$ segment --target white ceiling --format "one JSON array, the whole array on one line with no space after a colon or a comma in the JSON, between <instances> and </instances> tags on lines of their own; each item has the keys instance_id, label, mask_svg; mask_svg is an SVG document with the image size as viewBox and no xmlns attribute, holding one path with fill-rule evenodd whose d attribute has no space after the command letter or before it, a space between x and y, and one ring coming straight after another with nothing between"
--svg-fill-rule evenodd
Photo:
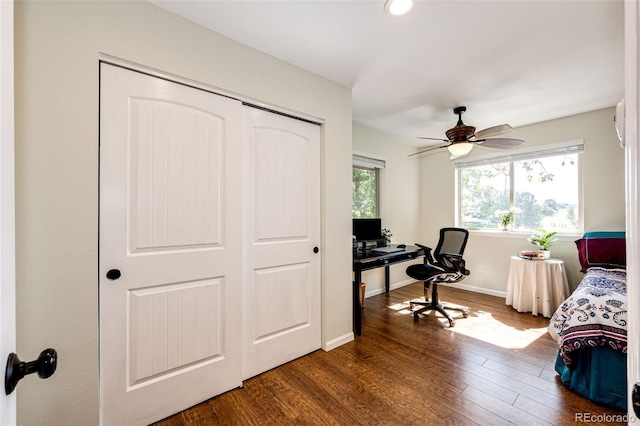
<instances>
[{"instance_id":1,"label":"white ceiling","mask_svg":"<svg viewBox=\"0 0 640 426\"><path fill-rule=\"evenodd\" d=\"M430 142L416 139L417 136L445 137L444 132L457 122L452 110L457 105L468 106L463 121L480 129L506 122L515 127L607 107L614 106L624 95L624 2L620 0L521 1L517 0L488 1L480 0L417 1L412 12L403 18L388 18L383 11L384 0L320 1L232 1L152 0L155 4L244 44L351 88L353 95L353 120L397 136L407 143L425 146Z\"/></svg>"}]
</instances>

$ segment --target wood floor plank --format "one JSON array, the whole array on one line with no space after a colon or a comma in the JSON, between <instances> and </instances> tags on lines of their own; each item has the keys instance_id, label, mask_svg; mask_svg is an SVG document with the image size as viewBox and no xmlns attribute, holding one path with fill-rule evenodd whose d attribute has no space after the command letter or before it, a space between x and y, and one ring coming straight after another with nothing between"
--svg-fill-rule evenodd
<instances>
[{"instance_id":1,"label":"wood floor plank","mask_svg":"<svg viewBox=\"0 0 640 426\"><path fill-rule=\"evenodd\" d=\"M553 369L549 367L550 368L544 368L540 376L543 379L555 383L558 373Z\"/></svg>"},{"instance_id":2,"label":"wood floor plank","mask_svg":"<svg viewBox=\"0 0 640 426\"><path fill-rule=\"evenodd\" d=\"M513 405L504 402L486 393L471 386L470 386L463 392L462 397L470 400L510 422L516 425L523 424L530 426L553 426L552 424L521 410Z\"/></svg>"},{"instance_id":3,"label":"wood floor plank","mask_svg":"<svg viewBox=\"0 0 640 426\"><path fill-rule=\"evenodd\" d=\"M417 283L368 298L363 311L363 335L329 352L317 351L245 381L243 387L218 396L157 423L158 426L228 425L490 425L575 425L576 413L589 413L593 415L624 414L618 410L598 405L564 387L553 369L558 346L545 330L549 319L517 312L498 297L474 293L451 287L440 288L441 300L470 307L471 317L456 320L456 327L450 329L445 319L435 315L424 315L416 323L408 309L408 301L423 296L422 284Z\"/></svg>"},{"instance_id":4,"label":"wood floor plank","mask_svg":"<svg viewBox=\"0 0 640 426\"><path fill-rule=\"evenodd\" d=\"M519 395L518 393L505 387L500 384L490 381L475 375L469 374L464 376L469 385L476 389L486 393L508 404L514 404ZM461 374L465 374L464 370Z\"/></svg>"},{"instance_id":5,"label":"wood floor plank","mask_svg":"<svg viewBox=\"0 0 640 426\"><path fill-rule=\"evenodd\" d=\"M477 404L469 399L461 397L457 403L457 405L461 411L468 413L469 421L483 426L491 425L492 426L520 426L511 422L491 411ZM437 425L449 425L445 422L438 422Z\"/></svg>"},{"instance_id":6,"label":"wood floor plank","mask_svg":"<svg viewBox=\"0 0 640 426\"><path fill-rule=\"evenodd\" d=\"M561 412L539 403L523 395L519 395L513 405L521 410L526 412L533 416L538 417L551 424L556 425L566 424L566 422L570 419L565 416L563 416Z\"/></svg>"},{"instance_id":7,"label":"wood floor plank","mask_svg":"<svg viewBox=\"0 0 640 426\"><path fill-rule=\"evenodd\" d=\"M539 377L540 371L538 371L534 374L529 373L529 371L524 371L519 369L494 360L488 360L483 366L488 369L521 381L530 385L538 388L546 392L553 393L557 388L555 385Z\"/></svg>"}]
</instances>

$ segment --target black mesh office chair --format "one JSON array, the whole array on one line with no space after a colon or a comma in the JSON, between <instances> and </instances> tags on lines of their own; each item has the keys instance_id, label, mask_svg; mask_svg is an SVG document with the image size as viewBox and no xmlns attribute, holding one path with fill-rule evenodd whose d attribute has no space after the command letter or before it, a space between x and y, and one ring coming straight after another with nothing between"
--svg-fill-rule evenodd
<instances>
[{"instance_id":1,"label":"black mesh office chair","mask_svg":"<svg viewBox=\"0 0 640 426\"><path fill-rule=\"evenodd\" d=\"M453 310L462 312L464 317L468 317L468 309L444 306L439 302L437 289L438 283L452 283L461 281L471 273L465 267L465 262L462 257L468 238L468 230L459 228L442 228L440 232L440 239L433 255L431 248L418 244L425 252L424 264L420 264L409 266L406 271L409 276L424 283L425 302L417 301L410 302L410 307L413 312L414 320L418 320L421 312L434 310L439 312L448 319L451 328L455 325L455 321L445 309ZM431 284L432 286L431 301L428 301L428 291ZM413 311L413 305L421 305L420 309Z\"/></svg>"}]
</instances>

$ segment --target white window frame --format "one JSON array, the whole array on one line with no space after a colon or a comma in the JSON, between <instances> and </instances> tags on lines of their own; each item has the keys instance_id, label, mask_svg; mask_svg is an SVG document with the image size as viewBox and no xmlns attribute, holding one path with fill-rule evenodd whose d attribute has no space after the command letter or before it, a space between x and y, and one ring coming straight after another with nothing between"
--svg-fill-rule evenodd
<instances>
[{"instance_id":1,"label":"white window frame","mask_svg":"<svg viewBox=\"0 0 640 426\"><path fill-rule=\"evenodd\" d=\"M515 190L514 185L514 162L518 161L555 156L565 154L580 154L584 152L584 139L575 140L516 150L506 152L508 153L480 155L461 158L455 161L456 174L455 179L456 196L455 215L456 227L462 223L462 172L463 168L500 163L509 163L510 175L510 192L509 196L510 208L514 207ZM584 211L583 168L581 156L578 155L578 202L579 206L578 217L578 230L574 232L559 232L558 236L568 236L572 237L582 235L584 230ZM516 235L519 239L522 234L529 234L531 230L506 232L499 229L491 229L469 228L470 232L485 233L494 233L501 236Z\"/></svg>"}]
</instances>

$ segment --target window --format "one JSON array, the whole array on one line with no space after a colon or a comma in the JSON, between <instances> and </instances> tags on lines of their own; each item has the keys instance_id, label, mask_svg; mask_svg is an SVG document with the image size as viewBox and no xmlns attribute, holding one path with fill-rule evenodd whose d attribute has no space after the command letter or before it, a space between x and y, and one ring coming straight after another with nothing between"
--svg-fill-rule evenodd
<instances>
[{"instance_id":1,"label":"window","mask_svg":"<svg viewBox=\"0 0 640 426\"><path fill-rule=\"evenodd\" d=\"M579 164L580 154L583 150L583 143L576 141L546 149L490 158L462 160L456 163L459 195L458 222L462 227L481 229L501 229L502 216L510 210L515 212L515 219L511 229L518 231L529 231L539 228L562 233L580 233L582 229L581 214L581 202L579 176Z\"/></svg>"},{"instance_id":2,"label":"window","mask_svg":"<svg viewBox=\"0 0 640 426\"><path fill-rule=\"evenodd\" d=\"M357 218L376 218L378 213L378 174L377 169L368 169L354 166L352 170L352 217Z\"/></svg>"},{"instance_id":3,"label":"window","mask_svg":"<svg viewBox=\"0 0 640 426\"><path fill-rule=\"evenodd\" d=\"M374 218L379 217L379 192L380 169L383 169L385 165L384 159L373 156L369 154L353 154L352 182L352 218Z\"/></svg>"}]
</instances>

